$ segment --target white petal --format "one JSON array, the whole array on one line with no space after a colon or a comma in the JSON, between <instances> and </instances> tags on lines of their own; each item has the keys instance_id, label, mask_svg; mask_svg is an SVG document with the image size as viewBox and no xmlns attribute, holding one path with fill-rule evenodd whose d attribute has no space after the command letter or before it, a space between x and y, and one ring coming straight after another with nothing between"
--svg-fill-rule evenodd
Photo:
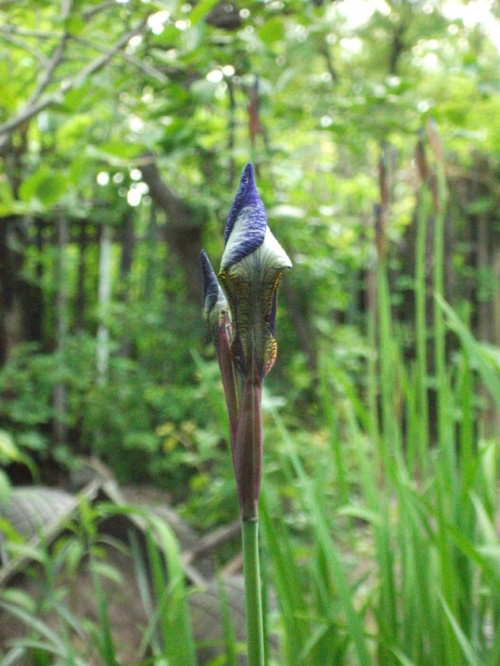
<instances>
[{"instance_id":1,"label":"white petal","mask_svg":"<svg viewBox=\"0 0 500 666\"><path fill-rule=\"evenodd\" d=\"M274 273L283 269L292 267L292 263L288 256L269 229L267 227L264 241L258 248L240 260L231 264L229 269L230 273L245 276L245 279L251 281L259 281L268 279L268 272ZM224 257L221 269L224 270Z\"/></svg>"},{"instance_id":2,"label":"white petal","mask_svg":"<svg viewBox=\"0 0 500 666\"><path fill-rule=\"evenodd\" d=\"M259 249L261 253L261 263L267 267L272 267L278 270L292 267L292 262L286 253L268 227L266 230L265 238L263 243Z\"/></svg>"}]
</instances>

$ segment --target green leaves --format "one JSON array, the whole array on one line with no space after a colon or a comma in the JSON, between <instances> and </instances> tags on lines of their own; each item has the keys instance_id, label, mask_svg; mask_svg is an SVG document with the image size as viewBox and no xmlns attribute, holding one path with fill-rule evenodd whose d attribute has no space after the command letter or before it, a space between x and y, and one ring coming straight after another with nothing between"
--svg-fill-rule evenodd
<instances>
[{"instance_id":1,"label":"green leaves","mask_svg":"<svg viewBox=\"0 0 500 666\"><path fill-rule=\"evenodd\" d=\"M195 6L188 16L190 20L192 25L195 25L202 20L215 5L218 4L219 0L200 0Z\"/></svg>"},{"instance_id":2,"label":"green leaves","mask_svg":"<svg viewBox=\"0 0 500 666\"><path fill-rule=\"evenodd\" d=\"M0 215L6 216L12 213L15 207L13 194L7 181L5 180L0 180Z\"/></svg>"},{"instance_id":3,"label":"green leaves","mask_svg":"<svg viewBox=\"0 0 500 666\"><path fill-rule=\"evenodd\" d=\"M27 455L15 444L14 439L10 433L4 430L0 430L0 465L7 466L13 463L20 463L26 466L30 471L35 480L38 476L38 472L31 458ZM0 469L0 503L7 500L10 486L8 477L4 471Z\"/></svg>"},{"instance_id":4,"label":"green leaves","mask_svg":"<svg viewBox=\"0 0 500 666\"><path fill-rule=\"evenodd\" d=\"M87 154L93 157L102 159L111 164L118 166L127 166L130 160L138 156L144 150L144 146L136 143L130 143L122 141L109 141L104 143L89 146L87 150Z\"/></svg>"},{"instance_id":5,"label":"green leaves","mask_svg":"<svg viewBox=\"0 0 500 666\"><path fill-rule=\"evenodd\" d=\"M267 20L257 31L258 36L266 46L271 47L278 41L283 39L285 36L285 24L282 17L274 17Z\"/></svg>"},{"instance_id":6,"label":"green leaves","mask_svg":"<svg viewBox=\"0 0 500 666\"><path fill-rule=\"evenodd\" d=\"M18 460L20 455L18 450L14 443L13 439L10 434L5 431L0 430L0 461L4 464L7 462L12 462Z\"/></svg>"},{"instance_id":7,"label":"green leaves","mask_svg":"<svg viewBox=\"0 0 500 666\"><path fill-rule=\"evenodd\" d=\"M46 166L41 166L37 171L23 181L19 189L19 197L21 201L28 203L33 210L40 209L50 209L66 193L68 185L68 180L64 173L53 170Z\"/></svg>"},{"instance_id":8,"label":"green leaves","mask_svg":"<svg viewBox=\"0 0 500 666\"><path fill-rule=\"evenodd\" d=\"M459 338L462 346L470 360L471 363L479 373L498 409L500 409L500 380L499 367L495 365L493 358L489 355L486 347L476 340L470 331L463 323L454 311L443 299L436 296L437 300L439 306L447 317L449 327L454 331Z\"/></svg>"}]
</instances>

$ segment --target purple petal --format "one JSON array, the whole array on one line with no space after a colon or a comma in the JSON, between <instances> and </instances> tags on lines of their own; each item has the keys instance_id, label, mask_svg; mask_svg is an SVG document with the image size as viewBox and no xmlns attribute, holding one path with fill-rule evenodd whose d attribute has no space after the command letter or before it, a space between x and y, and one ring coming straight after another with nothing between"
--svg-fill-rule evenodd
<instances>
[{"instance_id":1,"label":"purple petal","mask_svg":"<svg viewBox=\"0 0 500 666\"><path fill-rule=\"evenodd\" d=\"M253 167L251 163L247 163L243 171L235 198L225 226L224 235L225 244L226 243L243 204L248 186L250 181L252 182L254 191L255 187L253 172Z\"/></svg>"},{"instance_id":2,"label":"purple petal","mask_svg":"<svg viewBox=\"0 0 500 666\"><path fill-rule=\"evenodd\" d=\"M203 249L200 255L202 283L205 313L207 317L217 303L221 290L218 280L205 251Z\"/></svg>"},{"instance_id":3,"label":"purple petal","mask_svg":"<svg viewBox=\"0 0 500 666\"><path fill-rule=\"evenodd\" d=\"M267 218L264 205L256 189L252 165L248 163L245 168L242 175L237 193L226 224L224 235L227 251L224 255L223 268L227 268L250 254L262 244L264 240L267 226ZM233 240L231 237L234 230Z\"/></svg>"}]
</instances>

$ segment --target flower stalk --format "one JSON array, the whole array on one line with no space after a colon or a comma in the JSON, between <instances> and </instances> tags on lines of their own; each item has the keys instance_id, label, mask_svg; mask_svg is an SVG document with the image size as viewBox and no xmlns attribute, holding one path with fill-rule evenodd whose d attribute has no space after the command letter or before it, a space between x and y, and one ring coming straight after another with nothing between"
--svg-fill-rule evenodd
<instances>
[{"instance_id":1,"label":"flower stalk","mask_svg":"<svg viewBox=\"0 0 500 666\"><path fill-rule=\"evenodd\" d=\"M263 442L261 404L263 380L274 364L277 353L277 344L274 336L278 289L283 270L292 266L291 261L269 229L265 209L256 189L252 164L246 164L224 231L225 245L219 276L224 289L220 285L205 252L201 257L205 312L211 338L215 346L229 415L231 450L242 524L242 529L249 666L264 666L264 646L258 537L258 504L261 484Z\"/></svg>"},{"instance_id":2,"label":"flower stalk","mask_svg":"<svg viewBox=\"0 0 500 666\"><path fill-rule=\"evenodd\" d=\"M245 604L247 631L247 649L249 666L263 666L265 661L262 602L260 575L259 542L259 524L257 520L242 520L242 538L245 586Z\"/></svg>"},{"instance_id":3,"label":"flower stalk","mask_svg":"<svg viewBox=\"0 0 500 666\"><path fill-rule=\"evenodd\" d=\"M262 418L261 414L262 380L247 378L244 383L239 413L235 444L234 448L235 452L233 463L242 521L256 521L258 516L258 501L260 492L262 469Z\"/></svg>"}]
</instances>

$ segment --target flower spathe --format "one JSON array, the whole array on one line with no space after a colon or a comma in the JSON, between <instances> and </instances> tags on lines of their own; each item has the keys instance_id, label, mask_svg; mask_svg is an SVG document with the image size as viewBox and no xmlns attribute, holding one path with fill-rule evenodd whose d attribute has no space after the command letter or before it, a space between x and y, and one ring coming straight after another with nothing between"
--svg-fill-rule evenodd
<instances>
[{"instance_id":1,"label":"flower spathe","mask_svg":"<svg viewBox=\"0 0 500 666\"><path fill-rule=\"evenodd\" d=\"M229 417L231 449L234 458L234 443L237 429L238 407L237 388L231 349L232 329L227 300L222 290L206 253L203 249L200 256L204 307L210 337L215 347L223 385Z\"/></svg>"},{"instance_id":2,"label":"flower spathe","mask_svg":"<svg viewBox=\"0 0 500 666\"><path fill-rule=\"evenodd\" d=\"M274 336L277 291L283 270L292 266L291 261L268 227L265 209L256 189L252 165L248 163L243 172L238 190L227 221L224 235L226 243L221 263L220 277L227 295L233 319L233 354L239 371L243 377L251 376L255 379L263 379L275 362L277 345Z\"/></svg>"}]
</instances>

